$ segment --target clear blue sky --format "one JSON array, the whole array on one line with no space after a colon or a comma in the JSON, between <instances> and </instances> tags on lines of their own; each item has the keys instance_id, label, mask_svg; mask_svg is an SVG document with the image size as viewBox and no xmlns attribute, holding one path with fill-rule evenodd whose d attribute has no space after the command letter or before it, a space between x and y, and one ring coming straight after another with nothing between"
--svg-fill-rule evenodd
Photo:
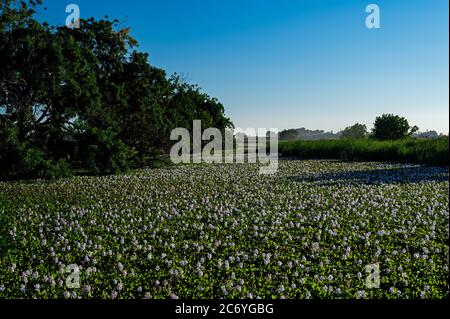
<instances>
[{"instance_id":1,"label":"clear blue sky","mask_svg":"<svg viewBox=\"0 0 450 319\"><path fill-rule=\"evenodd\" d=\"M197 83L209 94L218 98L225 106L227 115L231 117L237 127L275 127L280 129L303 127L337 131L356 122L364 123L371 127L375 117L383 113L394 113L407 117L411 124L418 125L422 131L432 129L445 133L449 132L449 67L448 0L384 0L380 1L340 0L241 0L173 1L115 0L43 0L48 9L39 16L52 23L64 24L66 17L65 6L71 3L79 4L82 18L108 16L119 19L132 28L132 34L140 43L140 50L149 52L151 64L166 69L168 73L177 72L190 82ZM366 15L365 8L368 3L377 3L381 10L381 29L366 29L365 24Z\"/></svg>"}]
</instances>

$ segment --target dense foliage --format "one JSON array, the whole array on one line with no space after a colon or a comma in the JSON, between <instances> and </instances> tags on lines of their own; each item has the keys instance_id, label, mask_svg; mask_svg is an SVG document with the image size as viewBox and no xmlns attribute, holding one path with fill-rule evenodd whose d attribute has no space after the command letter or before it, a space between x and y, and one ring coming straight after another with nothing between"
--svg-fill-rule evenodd
<instances>
[{"instance_id":1,"label":"dense foliage","mask_svg":"<svg viewBox=\"0 0 450 319\"><path fill-rule=\"evenodd\" d=\"M135 171L131 174L100 177L78 177L50 182L0 182L0 240L0 298L284 298L449 298L449 292L449 198L448 169L442 168L380 163L350 163L334 161L280 161L280 169L275 176L260 175L257 164L204 164ZM380 275L380 288L366 286L366 265L379 265ZM80 272L79 288L67 286L67 265L77 265Z\"/></svg>"},{"instance_id":2,"label":"dense foliage","mask_svg":"<svg viewBox=\"0 0 450 319\"><path fill-rule=\"evenodd\" d=\"M393 141L381 141L370 139L346 139L334 140L312 141L284 141L279 143L279 150L282 156L295 157L306 159L316 158L317 159L340 159L356 161L388 161L418 163L430 165L449 165L449 141L448 136L436 139L405 139Z\"/></svg>"},{"instance_id":3,"label":"dense foliage","mask_svg":"<svg viewBox=\"0 0 450 319\"><path fill-rule=\"evenodd\" d=\"M39 22L34 18L36 5L41 5L41 0L17 3L11 0L0 0L0 176L37 177L48 177L69 175L75 170L82 170L91 173L111 173L123 170L131 166L138 167L149 164L154 156L168 149L170 142L170 131L176 127L191 128L193 119L201 120L205 126L224 129L232 124L225 116L223 105L200 90L197 86L185 83L176 75L168 78L163 70L150 65L148 55L136 50L137 42L129 35L129 29L120 29L118 21L88 19L80 21L80 28L55 27Z\"/></svg>"},{"instance_id":4,"label":"dense foliage","mask_svg":"<svg viewBox=\"0 0 450 319\"><path fill-rule=\"evenodd\" d=\"M384 114L376 118L374 125L373 131L373 135L376 139L381 140L396 140L405 138L410 136L418 130L418 126L410 127L410 126L406 118L391 114Z\"/></svg>"},{"instance_id":5,"label":"dense foliage","mask_svg":"<svg viewBox=\"0 0 450 319\"><path fill-rule=\"evenodd\" d=\"M341 133L341 138L345 138L358 139L367 137L368 134L366 125L357 123L352 126L345 128Z\"/></svg>"}]
</instances>

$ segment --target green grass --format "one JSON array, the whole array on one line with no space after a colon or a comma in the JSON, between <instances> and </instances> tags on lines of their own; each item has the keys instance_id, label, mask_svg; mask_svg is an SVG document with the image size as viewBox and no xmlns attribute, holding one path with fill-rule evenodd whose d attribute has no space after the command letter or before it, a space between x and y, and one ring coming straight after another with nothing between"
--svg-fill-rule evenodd
<instances>
[{"instance_id":1,"label":"green grass","mask_svg":"<svg viewBox=\"0 0 450 319\"><path fill-rule=\"evenodd\" d=\"M444 138L425 140L415 140L411 139L394 141L379 141L366 139L356 140L343 139L337 140L307 141L282 141L279 145L279 151L283 157L297 157L307 159L338 159L356 161L388 161L417 163L429 165L449 166L449 142L448 137Z\"/></svg>"}]
</instances>

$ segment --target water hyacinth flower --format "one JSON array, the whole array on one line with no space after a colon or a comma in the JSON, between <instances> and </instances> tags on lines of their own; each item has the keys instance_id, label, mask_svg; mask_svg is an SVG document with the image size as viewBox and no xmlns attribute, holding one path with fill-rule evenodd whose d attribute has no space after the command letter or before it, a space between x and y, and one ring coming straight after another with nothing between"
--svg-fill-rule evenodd
<instances>
[{"instance_id":1,"label":"water hyacinth flower","mask_svg":"<svg viewBox=\"0 0 450 319\"><path fill-rule=\"evenodd\" d=\"M285 289L286 288L282 285L280 285L276 290L277 293L280 293L284 291Z\"/></svg>"},{"instance_id":2,"label":"water hyacinth flower","mask_svg":"<svg viewBox=\"0 0 450 319\"><path fill-rule=\"evenodd\" d=\"M51 210L44 204L38 208L15 206L19 217L15 222L18 244L28 248L22 252L17 250L5 259L0 259L0 277L7 288L2 291L2 297L45 296L56 290L61 298L168 298L172 292L179 298L271 298L274 293L279 298L308 298L319 296L327 298L385 298L439 298L447 295L446 286L448 270L448 181L435 179L436 174L448 175L445 169L398 164L300 160L296 161L282 161L277 175L270 178L258 176L255 165L199 165L194 168L188 165L166 169L144 170L120 176L86 177L48 183L32 182L44 191L35 200L54 204ZM363 291L366 277L365 264L374 260L380 263L381 288ZM80 273L81 289L66 292L66 265L72 262L86 266ZM7 187L9 193L23 194L30 189L30 185L12 185L0 182L0 193ZM68 193L77 198L76 208L64 202ZM410 279L417 277L417 264L421 269L420 281ZM61 203L54 202L52 193L59 194ZM10 210L0 201L0 212ZM9 283L16 279L19 283L13 287ZM413 241L421 248L408 246ZM422 176L412 183L413 175ZM409 280L400 280L402 272ZM410 169L412 173L398 173ZM34 288L39 283L39 294ZM54 268L62 271L56 275ZM185 284L192 288L183 290Z\"/></svg>"}]
</instances>

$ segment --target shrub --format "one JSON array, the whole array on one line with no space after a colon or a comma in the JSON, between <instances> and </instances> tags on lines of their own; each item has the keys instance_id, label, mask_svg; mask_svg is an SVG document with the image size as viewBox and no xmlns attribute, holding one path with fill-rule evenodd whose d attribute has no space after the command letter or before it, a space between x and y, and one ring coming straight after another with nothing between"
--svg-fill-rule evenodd
<instances>
[{"instance_id":1,"label":"shrub","mask_svg":"<svg viewBox=\"0 0 450 319\"><path fill-rule=\"evenodd\" d=\"M354 139L365 138L368 134L366 125L357 123L356 124L343 130L342 133L341 137L344 138L350 138Z\"/></svg>"},{"instance_id":2,"label":"shrub","mask_svg":"<svg viewBox=\"0 0 450 319\"><path fill-rule=\"evenodd\" d=\"M103 130L95 128L88 128L87 130L78 136L77 160L83 163L83 167L87 169L90 174L112 174L126 170L129 168L129 164L135 152L119 139L117 138L115 133L111 129Z\"/></svg>"},{"instance_id":3,"label":"shrub","mask_svg":"<svg viewBox=\"0 0 450 319\"><path fill-rule=\"evenodd\" d=\"M389 114L384 114L381 116L376 118L374 125L373 132L374 137L379 140L396 140L405 138L409 136L419 129L416 127L410 127L408 121L404 118L397 115Z\"/></svg>"}]
</instances>

